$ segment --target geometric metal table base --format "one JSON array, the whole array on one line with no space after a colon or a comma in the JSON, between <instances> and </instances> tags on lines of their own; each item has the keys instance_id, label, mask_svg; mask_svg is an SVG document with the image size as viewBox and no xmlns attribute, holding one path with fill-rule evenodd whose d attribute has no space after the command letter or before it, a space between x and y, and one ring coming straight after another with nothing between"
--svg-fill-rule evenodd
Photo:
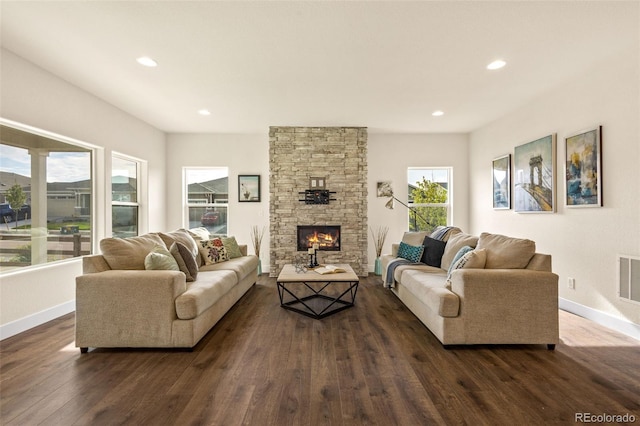
<instances>
[{"instance_id":1,"label":"geometric metal table base","mask_svg":"<svg viewBox=\"0 0 640 426\"><path fill-rule=\"evenodd\" d=\"M300 273L295 269L294 265L288 264L283 267L277 279L277 286L281 307L316 319L321 319L353 306L355 299L359 282L359 278L348 264L341 264L335 265L346 272L322 275L312 270Z\"/></svg>"},{"instance_id":2,"label":"geometric metal table base","mask_svg":"<svg viewBox=\"0 0 640 426\"><path fill-rule=\"evenodd\" d=\"M311 282L299 281L301 282L277 282L277 285L280 299L281 307L316 319L321 319L351 307L354 305L358 285L359 281L326 281L318 290L312 285L318 282L309 283ZM349 286L343 292L336 296L327 295L322 292L329 288L336 286L341 283L345 283ZM313 293L299 298L294 287L303 285ZM285 302L285 293L292 297L290 300Z\"/></svg>"}]
</instances>

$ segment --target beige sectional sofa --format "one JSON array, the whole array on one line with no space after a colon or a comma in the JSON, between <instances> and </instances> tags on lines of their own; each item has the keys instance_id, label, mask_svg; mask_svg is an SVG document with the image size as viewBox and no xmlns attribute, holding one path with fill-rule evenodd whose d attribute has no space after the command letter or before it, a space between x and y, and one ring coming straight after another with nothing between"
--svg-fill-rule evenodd
<instances>
[{"instance_id":1,"label":"beige sectional sofa","mask_svg":"<svg viewBox=\"0 0 640 426\"><path fill-rule=\"evenodd\" d=\"M454 227L445 237L446 242L439 265L431 266L422 263L402 264L407 262L397 257L400 244L393 244L392 253L381 257L383 268L383 281L392 291L446 347L450 345L490 344L546 344L549 349L554 349L559 339L558 316L558 276L551 272L551 255L535 253L535 242L528 240L512 238L501 235L484 233L478 237L466 234ZM414 247L427 242L426 237L433 239L431 235L423 233L406 233L402 240L404 244Z\"/></svg>"},{"instance_id":2,"label":"beige sectional sofa","mask_svg":"<svg viewBox=\"0 0 640 426\"><path fill-rule=\"evenodd\" d=\"M197 234L183 229L168 233L155 233L124 239L107 238L100 242L102 254L86 256L83 260L83 275L76 278L76 346L84 353L91 347L161 347L192 348L256 282L258 271L258 257L247 254L247 245L238 245L232 237L228 242L235 255L229 255L225 245L224 256L218 256L223 250L214 250L218 257L215 264L201 255L209 249L201 245L206 238L201 231ZM150 252L161 252L161 259L167 260L166 252L174 254L179 270L171 263L171 269L165 271L161 263L154 264Z\"/></svg>"}]
</instances>

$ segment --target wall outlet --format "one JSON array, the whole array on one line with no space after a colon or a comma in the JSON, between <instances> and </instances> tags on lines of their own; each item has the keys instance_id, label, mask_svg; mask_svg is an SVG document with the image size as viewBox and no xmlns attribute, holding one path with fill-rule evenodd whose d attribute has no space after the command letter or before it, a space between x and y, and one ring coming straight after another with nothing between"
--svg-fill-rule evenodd
<instances>
[{"instance_id":1,"label":"wall outlet","mask_svg":"<svg viewBox=\"0 0 640 426\"><path fill-rule=\"evenodd\" d=\"M575 278L573 278L569 277L567 283L568 288L571 289L575 289Z\"/></svg>"}]
</instances>

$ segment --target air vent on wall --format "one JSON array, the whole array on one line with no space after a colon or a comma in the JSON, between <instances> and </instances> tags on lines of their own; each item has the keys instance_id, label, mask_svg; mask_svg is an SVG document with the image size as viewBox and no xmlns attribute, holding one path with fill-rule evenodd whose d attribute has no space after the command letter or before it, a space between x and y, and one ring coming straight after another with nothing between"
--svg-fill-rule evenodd
<instances>
[{"instance_id":1,"label":"air vent on wall","mask_svg":"<svg viewBox=\"0 0 640 426\"><path fill-rule=\"evenodd\" d=\"M640 303L640 257L622 255L618 255L618 278L619 286L618 291L619 297L625 300L632 301Z\"/></svg>"}]
</instances>

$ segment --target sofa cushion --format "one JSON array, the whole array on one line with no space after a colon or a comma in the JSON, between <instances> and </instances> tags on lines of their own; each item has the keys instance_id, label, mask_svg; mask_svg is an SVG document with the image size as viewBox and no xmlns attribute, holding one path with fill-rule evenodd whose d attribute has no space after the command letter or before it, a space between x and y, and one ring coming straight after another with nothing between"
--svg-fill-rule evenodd
<instances>
[{"instance_id":1,"label":"sofa cushion","mask_svg":"<svg viewBox=\"0 0 640 426\"><path fill-rule=\"evenodd\" d=\"M165 246L162 239L156 234L146 234L141 236L125 238L105 238L100 241L100 248L103 255L110 268L114 270L145 270L145 258L153 249L157 245Z\"/></svg>"},{"instance_id":2,"label":"sofa cushion","mask_svg":"<svg viewBox=\"0 0 640 426\"><path fill-rule=\"evenodd\" d=\"M223 244L221 238L216 238L209 240L199 241L199 249L205 265L208 265L216 263L223 262L229 260L228 254L226 249Z\"/></svg>"},{"instance_id":3,"label":"sofa cushion","mask_svg":"<svg viewBox=\"0 0 640 426\"><path fill-rule=\"evenodd\" d=\"M196 228L192 228L188 230L189 234L197 241L198 240L207 240L211 239L210 233L209 232L207 228L202 227L198 227Z\"/></svg>"},{"instance_id":4,"label":"sofa cushion","mask_svg":"<svg viewBox=\"0 0 640 426\"><path fill-rule=\"evenodd\" d=\"M193 282L197 277L198 271L198 267L196 258L188 247L179 242L174 242L171 246L169 250L179 266L180 271L186 274L186 282ZM201 257L198 253L197 257Z\"/></svg>"},{"instance_id":5,"label":"sofa cushion","mask_svg":"<svg viewBox=\"0 0 640 426\"><path fill-rule=\"evenodd\" d=\"M398 252L398 256L407 260L414 263L418 263L422 256L424 250L424 246L421 245L415 246L407 244L408 243L401 242L399 248Z\"/></svg>"},{"instance_id":6,"label":"sofa cushion","mask_svg":"<svg viewBox=\"0 0 640 426\"><path fill-rule=\"evenodd\" d=\"M407 270L402 273L401 281L402 285L417 298L439 315L443 317L455 317L459 316L460 302L459 296L445 288L446 275L443 273L440 274L426 273L416 270Z\"/></svg>"},{"instance_id":7,"label":"sofa cushion","mask_svg":"<svg viewBox=\"0 0 640 426\"><path fill-rule=\"evenodd\" d=\"M228 270L233 271L236 275L239 282L252 272L257 270L258 264L258 256L253 255L236 258L223 262L205 265L200 268L200 272L206 271Z\"/></svg>"},{"instance_id":8,"label":"sofa cushion","mask_svg":"<svg viewBox=\"0 0 640 426\"><path fill-rule=\"evenodd\" d=\"M179 319L187 320L195 318L213 305L233 287L237 282L236 274L232 271L221 271L202 271L198 274L198 278L195 282L188 283L186 291L177 297L175 301L176 313Z\"/></svg>"},{"instance_id":9,"label":"sofa cushion","mask_svg":"<svg viewBox=\"0 0 640 426\"><path fill-rule=\"evenodd\" d=\"M455 256L462 247L467 246L474 248L476 247L479 238L465 233L458 233L450 236L448 240L442 257L441 266L442 269L448 270Z\"/></svg>"},{"instance_id":10,"label":"sofa cushion","mask_svg":"<svg viewBox=\"0 0 640 426\"><path fill-rule=\"evenodd\" d=\"M418 232L406 232L404 233L401 241L412 246L420 246L424 240L425 237L430 235L430 233L425 231L420 231Z\"/></svg>"},{"instance_id":11,"label":"sofa cushion","mask_svg":"<svg viewBox=\"0 0 640 426\"><path fill-rule=\"evenodd\" d=\"M439 268L441 264L441 259L444 252L446 246L446 242L439 240L433 238L429 236L426 236L423 242L424 250L421 258L421 262L431 266L437 267Z\"/></svg>"},{"instance_id":12,"label":"sofa cushion","mask_svg":"<svg viewBox=\"0 0 640 426\"><path fill-rule=\"evenodd\" d=\"M529 262L534 255L536 249L534 241L509 237L503 235L486 233L482 233L479 238L477 247L486 249L487 255L485 269L522 269L526 268Z\"/></svg>"},{"instance_id":13,"label":"sofa cushion","mask_svg":"<svg viewBox=\"0 0 640 426\"><path fill-rule=\"evenodd\" d=\"M431 238L446 242L451 236L462 232L461 228L450 226L437 226L430 235Z\"/></svg>"},{"instance_id":14,"label":"sofa cushion","mask_svg":"<svg viewBox=\"0 0 640 426\"><path fill-rule=\"evenodd\" d=\"M157 245L153 248L151 252L146 255L144 264L146 270L173 270L178 271L180 270L178 265L172 254L170 252L164 245Z\"/></svg>"}]
</instances>

